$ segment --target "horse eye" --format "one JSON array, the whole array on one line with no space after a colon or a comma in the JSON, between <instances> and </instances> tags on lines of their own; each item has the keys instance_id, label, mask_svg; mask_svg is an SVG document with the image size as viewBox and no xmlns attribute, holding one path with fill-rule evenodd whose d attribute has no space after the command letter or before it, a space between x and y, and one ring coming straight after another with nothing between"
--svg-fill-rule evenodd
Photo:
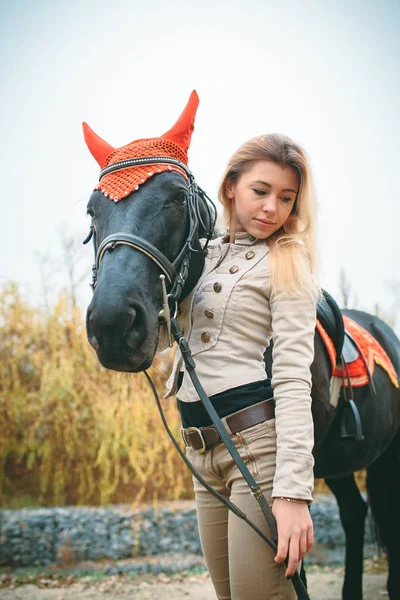
<instances>
[{"instance_id":1,"label":"horse eye","mask_svg":"<svg viewBox=\"0 0 400 600\"><path fill-rule=\"evenodd\" d=\"M187 199L187 195L186 192L182 191L181 191L174 197L173 201L174 203L184 205Z\"/></svg>"}]
</instances>

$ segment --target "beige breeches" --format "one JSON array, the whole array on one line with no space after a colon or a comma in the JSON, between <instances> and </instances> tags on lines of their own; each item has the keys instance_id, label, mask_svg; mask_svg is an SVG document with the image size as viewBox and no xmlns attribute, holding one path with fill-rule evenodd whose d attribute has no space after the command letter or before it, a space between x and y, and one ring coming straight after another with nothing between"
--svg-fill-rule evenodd
<instances>
[{"instance_id":1,"label":"beige breeches","mask_svg":"<svg viewBox=\"0 0 400 600\"><path fill-rule=\"evenodd\" d=\"M273 560L275 554L265 542L241 519L232 513L204 488L198 481L194 480L197 513L201 544L208 569L219 600L295 600L296 596L292 583L285 578L285 565L277 565ZM221 443L202 454L198 454L191 448L187 447L188 458L210 485L233 502L262 530L270 537L272 537L264 517L258 504L226 448L225 444ZM267 501L271 504L272 484L275 470L276 452L275 420L271 419L250 428L231 438L250 471L262 489Z\"/></svg>"}]
</instances>

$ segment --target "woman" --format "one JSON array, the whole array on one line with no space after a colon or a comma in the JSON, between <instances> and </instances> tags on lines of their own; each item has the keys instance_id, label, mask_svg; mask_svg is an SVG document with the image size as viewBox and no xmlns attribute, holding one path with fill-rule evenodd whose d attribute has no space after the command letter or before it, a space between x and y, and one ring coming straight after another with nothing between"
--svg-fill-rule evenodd
<instances>
[{"instance_id":1,"label":"woman","mask_svg":"<svg viewBox=\"0 0 400 600\"><path fill-rule=\"evenodd\" d=\"M231 513L195 480L194 484L200 536L206 562L219 600L288 600L296 597L289 578L313 542L313 529L308 507L312 499L313 477L313 423L311 413L311 380L310 367L314 353L314 335L318 289L314 275L316 263L314 228L316 219L310 169L304 151L289 138L277 133L253 138L241 146L230 159L218 195L224 208L227 234L210 243L203 274L195 289L180 307L180 322L193 353L198 377L238 450L268 500L277 521L279 541L276 555L247 524ZM270 536L267 525L256 501L210 421L178 355L169 383L169 395L176 392L182 420L182 434L190 460L210 485L229 498L253 521ZM266 378L263 354L273 337L272 381ZM288 567L282 564L288 556Z\"/></svg>"}]
</instances>

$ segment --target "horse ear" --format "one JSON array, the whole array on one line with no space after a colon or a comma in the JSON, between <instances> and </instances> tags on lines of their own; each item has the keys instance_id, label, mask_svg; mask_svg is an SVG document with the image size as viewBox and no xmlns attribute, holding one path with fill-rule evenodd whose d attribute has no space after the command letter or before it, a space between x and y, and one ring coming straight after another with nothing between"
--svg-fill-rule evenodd
<instances>
[{"instance_id":1,"label":"horse ear","mask_svg":"<svg viewBox=\"0 0 400 600\"><path fill-rule=\"evenodd\" d=\"M194 122L199 101L199 98L195 89L191 94L188 103L174 126L168 131L161 136L161 138L177 143L180 147L186 151L190 147L191 136L194 129Z\"/></svg>"},{"instance_id":2,"label":"horse ear","mask_svg":"<svg viewBox=\"0 0 400 600\"><path fill-rule=\"evenodd\" d=\"M97 135L89 126L86 122L83 122L83 126L84 138L87 145L91 153L101 168L103 168L106 157L116 149Z\"/></svg>"}]
</instances>

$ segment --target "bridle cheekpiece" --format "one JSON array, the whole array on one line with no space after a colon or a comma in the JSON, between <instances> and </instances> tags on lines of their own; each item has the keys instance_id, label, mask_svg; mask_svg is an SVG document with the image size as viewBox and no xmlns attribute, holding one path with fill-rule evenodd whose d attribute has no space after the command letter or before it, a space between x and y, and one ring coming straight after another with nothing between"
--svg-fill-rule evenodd
<instances>
[{"instance_id":1,"label":"bridle cheekpiece","mask_svg":"<svg viewBox=\"0 0 400 600\"><path fill-rule=\"evenodd\" d=\"M82 243L86 244L93 238L95 260L92 270L92 281L91 286L94 292L97 284L97 274L105 254L115 249L119 245L125 245L146 255L158 266L162 273L160 277L163 299L163 307L159 314L159 319L166 327L170 344L172 345L170 325L171 315L176 316L178 304L189 273L189 269L192 252L198 252L194 247L195 239L199 232L199 225L205 233L206 240L202 250L205 251L212 236L216 219L216 208L213 202L197 184L193 174L185 164L169 156L151 156L132 158L114 163L101 170L98 181L110 173L136 167L150 166L160 164L177 167L184 172L188 180L188 187L189 193L187 202L189 218L189 231L185 242L174 261L170 262L164 254L152 244L145 239L131 233L117 232L106 237L97 248L95 227L93 220L88 235ZM208 215L207 224L202 217L200 207L201 201L206 209ZM167 289L166 279L168 284L169 293Z\"/></svg>"}]
</instances>

